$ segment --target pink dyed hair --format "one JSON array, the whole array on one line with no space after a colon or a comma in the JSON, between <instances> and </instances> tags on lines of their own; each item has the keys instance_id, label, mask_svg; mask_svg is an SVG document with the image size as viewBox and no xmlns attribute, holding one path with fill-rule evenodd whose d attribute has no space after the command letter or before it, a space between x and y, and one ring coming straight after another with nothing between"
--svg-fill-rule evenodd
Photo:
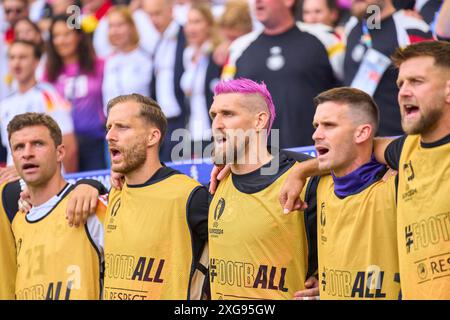
<instances>
[{"instance_id":1,"label":"pink dyed hair","mask_svg":"<svg viewBox=\"0 0 450 320\"><path fill-rule=\"evenodd\" d=\"M268 133L270 132L272 125L276 115L275 107L270 93L267 88L264 82L258 83L249 79L243 78L231 80L225 81L221 81L215 86L214 91L215 96L222 94L232 93L247 94L256 94L261 96L265 101L269 111L269 120Z\"/></svg>"}]
</instances>

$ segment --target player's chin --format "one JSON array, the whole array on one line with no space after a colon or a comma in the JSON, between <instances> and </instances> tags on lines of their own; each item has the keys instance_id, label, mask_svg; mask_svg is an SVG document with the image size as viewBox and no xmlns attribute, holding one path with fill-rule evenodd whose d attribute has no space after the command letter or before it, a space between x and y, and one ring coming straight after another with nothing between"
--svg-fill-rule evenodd
<instances>
[{"instance_id":1,"label":"player's chin","mask_svg":"<svg viewBox=\"0 0 450 320\"><path fill-rule=\"evenodd\" d=\"M330 161L327 160L329 159L325 159L324 156L320 156L319 158L318 156L318 166L319 170L324 171L331 170L331 165Z\"/></svg>"},{"instance_id":2,"label":"player's chin","mask_svg":"<svg viewBox=\"0 0 450 320\"><path fill-rule=\"evenodd\" d=\"M118 173L123 173L124 169L124 167L122 163L113 163L112 161L111 166L111 170Z\"/></svg>"}]
</instances>

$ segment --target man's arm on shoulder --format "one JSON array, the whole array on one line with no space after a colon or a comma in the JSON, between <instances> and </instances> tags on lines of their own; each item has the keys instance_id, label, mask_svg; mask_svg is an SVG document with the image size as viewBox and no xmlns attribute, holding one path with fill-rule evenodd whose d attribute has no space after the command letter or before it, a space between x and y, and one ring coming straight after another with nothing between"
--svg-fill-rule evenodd
<instances>
[{"instance_id":1,"label":"man's arm on shoulder","mask_svg":"<svg viewBox=\"0 0 450 320\"><path fill-rule=\"evenodd\" d=\"M107 189L98 181L91 179L80 179L75 185L75 187L70 194L69 197L66 214L68 220L69 226L73 226L77 227L85 224L89 215L95 213L97 209L98 199L99 195L104 195L107 193Z\"/></svg>"},{"instance_id":2,"label":"man's arm on shoulder","mask_svg":"<svg viewBox=\"0 0 450 320\"><path fill-rule=\"evenodd\" d=\"M19 209L18 207L18 203L20 196L21 188L19 180L12 182L6 184L1 195L1 199L3 208L8 218L11 223Z\"/></svg>"},{"instance_id":3,"label":"man's arm on shoulder","mask_svg":"<svg viewBox=\"0 0 450 320\"><path fill-rule=\"evenodd\" d=\"M307 177L317 176L321 176L329 173L329 171L320 170L318 164L318 160L316 158L298 163L292 169L285 181L280 193L279 200L280 203L286 213L303 208L303 204L300 198L301 193L306 184Z\"/></svg>"},{"instance_id":4,"label":"man's arm on shoulder","mask_svg":"<svg viewBox=\"0 0 450 320\"><path fill-rule=\"evenodd\" d=\"M188 222L191 229L202 241L207 241L208 237L208 217L210 197L211 197L206 187L204 186L199 186L193 190L190 196L188 207Z\"/></svg>"},{"instance_id":5,"label":"man's arm on shoulder","mask_svg":"<svg viewBox=\"0 0 450 320\"><path fill-rule=\"evenodd\" d=\"M390 138L374 138L374 153L376 160L380 163L389 165L389 167L395 170L398 170L401 152L402 149L407 136L406 135L396 139Z\"/></svg>"}]
</instances>

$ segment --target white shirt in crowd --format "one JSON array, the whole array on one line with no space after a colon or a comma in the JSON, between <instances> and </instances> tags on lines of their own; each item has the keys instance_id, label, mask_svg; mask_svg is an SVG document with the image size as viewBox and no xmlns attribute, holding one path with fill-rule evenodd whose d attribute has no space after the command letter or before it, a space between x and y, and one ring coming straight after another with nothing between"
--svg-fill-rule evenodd
<instances>
[{"instance_id":1,"label":"white shirt in crowd","mask_svg":"<svg viewBox=\"0 0 450 320\"><path fill-rule=\"evenodd\" d=\"M125 94L137 93L146 96L150 96L150 84L152 72L152 65L150 56L140 48L139 48L127 53L119 52L115 53L106 59L102 89L105 112L108 101L117 96Z\"/></svg>"},{"instance_id":2,"label":"white shirt in crowd","mask_svg":"<svg viewBox=\"0 0 450 320\"><path fill-rule=\"evenodd\" d=\"M136 10L133 14L133 18L139 35L140 41L139 46L150 55L153 53L155 47L159 37L159 34L147 14L141 10ZM93 36L93 43L97 56L102 58L106 58L114 52L114 49L109 42L108 33L109 28L108 23L108 18L104 17L99 22Z\"/></svg>"},{"instance_id":3,"label":"white shirt in crowd","mask_svg":"<svg viewBox=\"0 0 450 320\"><path fill-rule=\"evenodd\" d=\"M36 85L24 93L16 91L0 102L0 131L2 143L7 149L7 165L13 165L12 157L8 139L7 126L14 116L28 112L42 112L51 116L58 124L61 129L63 135L73 133L74 130L70 104L59 95L54 87L47 83L41 83Z\"/></svg>"},{"instance_id":4,"label":"white shirt in crowd","mask_svg":"<svg viewBox=\"0 0 450 320\"><path fill-rule=\"evenodd\" d=\"M29 15L30 20L34 22L34 23L38 23L43 17L44 13L44 9L46 4L46 0L36 0L32 2L30 6Z\"/></svg>"},{"instance_id":5,"label":"white shirt in crowd","mask_svg":"<svg viewBox=\"0 0 450 320\"><path fill-rule=\"evenodd\" d=\"M193 58L196 48L190 46L185 49L183 56L185 71L182 76L180 85L189 101L190 113L188 125L188 129L190 132L192 141L208 141L211 137L211 127L208 113L208 109L205 94L205 81L208 64L208 55L211 50L211 44L208 41L201 46L202 55L194 63Z\"/></svg>"},{"instance_id":6,"label":"white shirt in crowd","mask_svg":"<svg viewBox=\"0 0 450 320\"><path fill-rule=\"evenodd\" d=\"M158 102L167 118L172 118L181 115L182 110L177 101L174 91L174 73L176 53L177 39L178 32L180 28L179 24L173 20L162 35L156 48L153 67L154 67L156 78L156 95Z\"/></svg>"}]
</instances>

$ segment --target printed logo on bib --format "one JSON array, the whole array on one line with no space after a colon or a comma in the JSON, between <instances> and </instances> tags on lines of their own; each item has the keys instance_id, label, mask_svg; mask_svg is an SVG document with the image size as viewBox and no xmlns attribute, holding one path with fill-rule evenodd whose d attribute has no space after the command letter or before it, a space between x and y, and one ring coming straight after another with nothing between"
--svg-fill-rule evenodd
<instances>
[{"instance_id":1,"label":"printed logo on bib","mask_svg":"<svg viewBox=\"0 0 450 320\"><path fill-rule=\"evenodd\" d=\"M355 271L331 269L324 267L321 276L321 290L331 297L352 298L385 298L386 294L383 289L383 284L385 280L385 272L379 266L373 265L369 265L365 271Z\"/></svg>"},{"instance_id":2,"label":"printed logo on bib","mask_svg":"<svg viewBox=\"0 0 450 320\"><path fill-rule=\"evenodd\" d=\"M111 217L110 217L107 225L106 232L110 233L111 232L117 229L117 225L115 223L115 219L118 213L121 203L121 199L120 198L113 204L111 212Z\"/></svg>"},{"instance_id":3,"label":"printed logo on bib","mask_svg":"<svg viewBox=\"0 0 450 320\"><path fill-rule=\"evenodd\" d=\"M403 172L406 179L406 186L405 191L407 191L402 194L402 199L405 201L410 201L414 196L414 195L418 193L417 188L414 187L414 181L415 175L411 160L409 163L407 163L403 164Z\"/></svg>"},{"instance_id":4,"label":"printed logo on bib","mask_svg":"<svg viewBox=\"0 0 450 320\"><path fill-rule=\"evenodd\" d=\"M214 217L213 228L209 228L209 233L211 237L219 237L219 235L223 234L223 229L219 227L219 221L224 212L225 208L225 202L224 198L220 198L215 208L214 213Z\"/></svg>"},{"instance_id":5,"label":"printed logo on bib","mask_svg":"<svg viewBox=\"0 0 450 320\"><path fill-rule=\"evenodd\" d=\"M220 259L212 258L210 260L210 278L211 284L216 284L224 286L246 288L281 291L282 292L287 292L290 290L285 287L287 268L278 266L260 265L255 265L251 263L236 261L228 261ZM223 293L216 293L222 296L222 299L227 299L227 295ZM253 298L251 297L239 297L233 296L233 298Z\"/></svg>"},{"instance_id":6,"label":"printed logo on bib","mask_svg":"<svg viewBox=\"0 0 450 320\"><path fill-rule=\"evenodd\" d=\"M419 253L419 259L414 262L417 272L417 283L420 284L436 279L450 276L450 249L438 252L435 249L432 255L422 253L426 250L428 252L433 251L433 247L445 247L450 248L450 212L446 212L417 221L405 226L405 249L407 254L414 253L416 258Z\"/></svg>"}]
</instances>

